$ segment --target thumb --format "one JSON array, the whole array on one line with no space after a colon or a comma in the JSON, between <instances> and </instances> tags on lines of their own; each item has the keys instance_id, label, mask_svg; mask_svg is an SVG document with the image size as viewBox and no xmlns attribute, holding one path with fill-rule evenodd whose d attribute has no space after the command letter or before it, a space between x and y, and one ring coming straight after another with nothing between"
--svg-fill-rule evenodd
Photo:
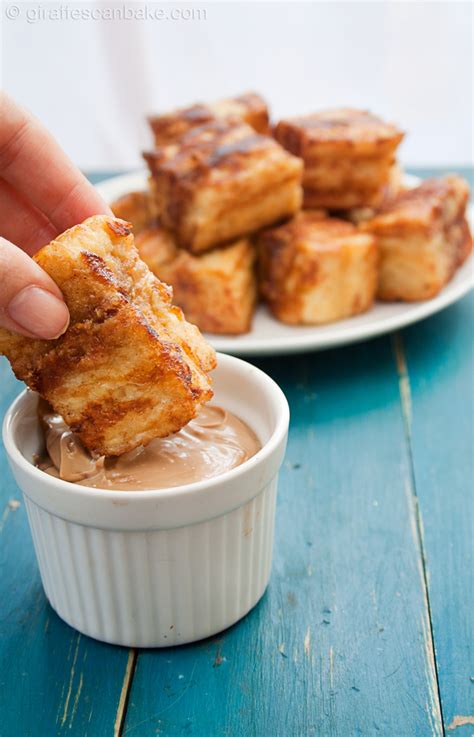
<instances>
[{"instance_id":1,"label":"thumb","mask_svg":"<svg viewBox=\"0 0 474 737\"><path fill-rule=\"evenodd\" d=\"M67 328L69 321L69 312L59 289L53 280L22 250L5 239L0 237L0 325L7 329L31 338L52 339L59 337Z\"/></svg>"}]
</instances>

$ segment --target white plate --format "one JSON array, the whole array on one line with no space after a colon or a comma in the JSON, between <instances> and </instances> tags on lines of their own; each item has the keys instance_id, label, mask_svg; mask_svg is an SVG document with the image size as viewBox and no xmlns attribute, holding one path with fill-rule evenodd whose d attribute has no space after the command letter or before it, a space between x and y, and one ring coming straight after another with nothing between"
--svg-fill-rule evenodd
<instances>
[{"instance_id":1,"label":"white plate","mask_svg":"<svg viewBox=\"0 0 474 737\"><path fill-rule=\"evenodd\" d=\"M352 318L323 326L311 327L288 326L276 320L263 305L259 306L254 317L252 330L247 334L239 336L227 336L207 335L208 340L218 351L240 355L273 355L325 349L357 342L390 332L421 320L445 308L462 298L474 285L474 256L471 256L457 272L454 277L438 296L428 301L413 303L378 303L368 312ZM110 178L95 186L106 201L110 202L127 192L146 188L147 175L145 171ZM406 186L415 186L420 181L417 177L406 176ZM469 215L472 227L474 207L470 204Z\"/></svg>"}]
</instances>

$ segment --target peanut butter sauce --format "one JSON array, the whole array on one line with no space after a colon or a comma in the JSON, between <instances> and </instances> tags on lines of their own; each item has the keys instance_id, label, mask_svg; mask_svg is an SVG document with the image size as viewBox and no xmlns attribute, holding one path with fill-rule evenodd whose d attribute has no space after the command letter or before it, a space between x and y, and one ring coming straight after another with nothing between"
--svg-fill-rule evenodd
<instances>
[{"instance_id":1,"label":"peanut butter sauce","mask_svg":"<svg viewBox=\"0 0 474 737\"><path fill-rule=\"evenodd\" d=\"M53 412L49 405L40 403L39 413L45 432L46 451L37 464L40 469L53 476L89 487L120 490L147 490L174 487L208 479L219 475L241 464L257 452L262 447L255 433L238 417L218 406L207 405L202 408L200 414L177 433L169 437L153 440L145 447L140 447L121 456L93 458L76 434L71 431L60 415Z\"/></svg>"}]
</instances>

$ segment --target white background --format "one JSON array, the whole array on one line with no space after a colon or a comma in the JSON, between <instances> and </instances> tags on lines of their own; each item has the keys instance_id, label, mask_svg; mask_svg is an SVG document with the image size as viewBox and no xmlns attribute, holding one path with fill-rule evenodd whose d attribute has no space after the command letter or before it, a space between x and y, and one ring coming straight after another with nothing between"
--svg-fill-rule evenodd
<instances>
[{"instance_id":1,"label":"white background","mask_svg":"<svg viewBox=\"0 0 474 737\"><path fill-rule=\"evenodd\" d=\"M148 3L149 10L183 8L205 10L204 20L57 20L39 17L67 4L70 8L123 8L123 3L2 3L2 86L18 100L34 111L50 128L77 164L86 169L123 169L141 166L140 150L150 144L144 114L202 100L213 99L252 89L259 91L269 100L275 118L339 105L362 106L400 124L409 134L400 153L405 165L440 165L452 168L472 162L472 5L467 2L424 2L202 3L198 2L184 4ZM20 17L9 21L6 14L14 4ZM127 3L128 8L143 9L143 3Z\"/></svg>"}]
</instances>

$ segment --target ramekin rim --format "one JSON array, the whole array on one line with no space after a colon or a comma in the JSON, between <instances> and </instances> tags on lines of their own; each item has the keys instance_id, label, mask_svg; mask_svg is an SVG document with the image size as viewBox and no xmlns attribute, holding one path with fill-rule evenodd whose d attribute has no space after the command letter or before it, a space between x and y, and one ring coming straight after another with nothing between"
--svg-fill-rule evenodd
<instances>
[{"instance_id":1,"label":"ramekin rim","mask_svg":"<svg viewBox=\"0 0 474 737\"><path fill-rule=\"evenodd\" d=\"M86 486L51 476L35 466L24 457L13 438L12 425L17 413L29 391L26 387L13 401L8 408L3 419L2 434L6 454L31 477L42 480L58 490L63 490L86 499L106 499L112 501L116 498L125 501L138 501L142 499L181 499L210 489L223 484L251 470L273 454L287 434L290 416L288 401L280 386L266 373L252 364L237 357L226 354L218 354L219 361L240 364L252 370L267 383L274 395L278 410L275 427L269 438L255 454L241 464L221 474L205 480L183 485L158 489L134 490L105 489Z\"/></svg>"}]
</instances>

